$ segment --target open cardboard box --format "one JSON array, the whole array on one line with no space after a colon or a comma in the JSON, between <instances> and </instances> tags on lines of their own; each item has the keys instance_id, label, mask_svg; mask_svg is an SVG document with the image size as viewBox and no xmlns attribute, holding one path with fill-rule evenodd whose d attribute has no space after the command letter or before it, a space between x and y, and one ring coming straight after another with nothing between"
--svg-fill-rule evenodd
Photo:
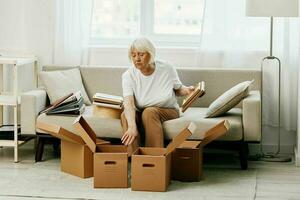
<instances>
[{"instance_id":1,"label":"open cardboard box","mask_svg":"<svg viewBox=\"0 0 300 200\"><path fill-rule=\"evenodd\" d=\"M187 181L198 181L201 179L203 172L203 149L205 145L209 143L223 135L228 131L230 126L228 121L224 120L212 128L207 131L204 135L202 141L186 141L181 144L172 154L172 180Z\"/></svg>"},{"instance_id":2,"label":"open cardboard box","mask_svg":"<svg viewBox=\"0 0 300 200\"><path fill-rule=\"evenodd\" d=\"M166 148L142 147L138 148L132 155L131 171L131 186L132 190L143 191L166 191L168 187L170 181L171 169L171 155L172 151L188 138L188 137L192 135L196 128L195 124L191 123L185 129L174 138Z\"/></svg>"},{"instance_id":3,"label":"open cardboard box","mask_svg":"<svg viewBox=\"0 0 300 200\"><path fill-rule=\"evenodd\" d=\"M93 154L84 141L81 137L57 125L41 122L38 121L36 127L48 133L57 138L61 139L61 171L83 178L88 178L93 176ZM97 143L102 144L106 144L109 143L103 140L97 139Z\"/></svg>"},{"instance_id":4,"label":"open cardboard box","mask_svg":"<svg viewBox=\"0 0 300 200\"><path fill-rule=\"evenodd\" d=\"M127 147L123 145L107 145L96 144L96 135L95 133L86 121L81 115L75 120L73 125L78 131L85 142L89 148L93 152L94 158L94 188L128 188L128 160Z\"/></svg>"}]
</instances>

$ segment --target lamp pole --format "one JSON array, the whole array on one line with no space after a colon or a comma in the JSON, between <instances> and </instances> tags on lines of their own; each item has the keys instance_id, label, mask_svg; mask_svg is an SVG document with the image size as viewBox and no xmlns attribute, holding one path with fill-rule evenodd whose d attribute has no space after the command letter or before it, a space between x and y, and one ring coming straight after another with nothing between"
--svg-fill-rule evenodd
<instances>
[{"instance_id":1,"label":"lamp pole","mask_svg":"<svg viewBox=\"0 0 300 200\"><path fill-rule=\"evenodd\" d=\"M277 148L276 152L268 153L264 154L262 147L262 140L261 143L261 151L260 160L274 162L287 162L291 161L291 157L284 157L280 156L279 158L278 154L280 153L281 139L281 63L280 59L274 56L273 55L273 16L271 16L270 19L270 55L264 58L263 59L261 63L261 69L262 75L261 88L263 92L263 82L264 62L267 60L276 60L278 63L278 106L277 104L278 112L278 120L277 118L278 125L277 134L278 138L277 143ZM261 108L262 112L263 102L263 94L261 98L262 98ZM263 125L261 120L261 122L261 129Z\"/></svg>"}]
</instances>

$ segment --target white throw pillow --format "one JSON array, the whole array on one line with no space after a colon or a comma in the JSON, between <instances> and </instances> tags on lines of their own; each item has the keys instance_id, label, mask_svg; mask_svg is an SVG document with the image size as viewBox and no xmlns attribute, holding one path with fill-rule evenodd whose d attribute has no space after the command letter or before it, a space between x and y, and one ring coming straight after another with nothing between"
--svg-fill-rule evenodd
<instances>
[{"instance_id":1,"label":"white throw pillow","mask_svg":"<svg viewBox=\"0 0 300 200\"><path fill-rule=\"evenodd\" d=\"M39 73L39 76L42 83L45 88L50 100L51 104L58 99L69 94L70 93L74 92L81 91L82 96L86 105L91 105L90 101L83 85L80 70L77 68L69 70L47 71L43 71Z\"/></svg>"},{"instance_id":2,"label":"white throw pillow","mask_svg":"<svg viewBox=\"0 0 300 200\"><path fill-rule=\"evenodd\" d=\"M247 96L249 91L249 87L254 81L253 79L252 81L248 81L242 82L236 85L230 89L228 90L220 96L213 102L212 102L207 110L206 116L207 118L220 116L221 115L225 113L238 104L241 100Z\"/></svg>"}]
</instances>

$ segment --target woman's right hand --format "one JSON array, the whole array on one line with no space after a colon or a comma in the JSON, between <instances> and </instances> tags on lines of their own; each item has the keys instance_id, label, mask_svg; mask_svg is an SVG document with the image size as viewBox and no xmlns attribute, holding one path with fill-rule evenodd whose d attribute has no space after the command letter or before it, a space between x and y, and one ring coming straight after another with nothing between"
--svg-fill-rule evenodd
<instances>
[{"instance_id":1,"label":"woman's right hand","mask_svg":"<svg viewBox=\"0 0 300 200\"><path fill-rule=\"evenodd\" d=\"M138 135L139 134L137 128L128 128L128 129L124 134L121 139L121 140L124 145L128 145L132 144L132 143Z\"/></svg>"}]
</instances>

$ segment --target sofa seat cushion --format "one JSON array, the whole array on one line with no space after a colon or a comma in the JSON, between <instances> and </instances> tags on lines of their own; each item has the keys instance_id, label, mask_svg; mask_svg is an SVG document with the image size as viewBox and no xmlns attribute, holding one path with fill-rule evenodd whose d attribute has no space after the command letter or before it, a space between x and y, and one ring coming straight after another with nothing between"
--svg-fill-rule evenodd
<instances>
[{"instance_id":1,"label":"sofa seat cushion","mask_svg":"<svg viewBox=\"0 0 300 200\"><path fill-rule=\"evenodd\" d=\"M237 141L243 139L242 120L242 110L239 108L234 108L229 111L223 115L219 117L211 118L205 118L206 112L207 112L207 108L194 107L190 107L188 110L181 114L180 118L175 119L166 121L163 125L165 136L165 138L169 139L173 138L191 122L193 122L196 124L197 128L195 132L189 139L200 139L200 136L204 134L204 132L208 130L223 120L227 119L230 124L230 128L228 132L223 136L216 140L229 141Z\"/></svg>"},{"instance_id":2,"label":"sofa seat cushion","mask_svg":"<svg viewBox=\"0 0 300 200\"><path fill-rule=\"evenodd\" d=\"M191 107L184 113L180 115L181 117L173 120L169 120L163 123L163 126L166 139L172 139L192 121L197 125L196 131L190 139L200 139L198 135L203 135L204 132L223 120L226 119L230 122L230 128L228 133L218 139L218 140L233 141L242 140L242 131L241 108L234 108L221 117L211 118L205 118L207 108ZM122 133L122 129L121 124L119 119L104 118L93 116L92 112L93 106L86 106L86 109L83 115L87 121L96 133L97 136L103 138L121 138ZM42 114L38 116L37 121L54 124L61 126L66 129L77 134L79 133L74 129L72 125L74 121L77 117L67 116L62 116ZM42 133L46 133L38 129L37 132Z\"/></svg>"},{"instance_id":3,"label":"sofa seat cushion","mask_svg":"<svg viewBox=\"0 0 300 200\"><path fill-rule=\"evenodd\" d=\"M82 116L86 119L89 124L93 129L98 137L111 138L121 138L122 132L122 128L119 119L106 118L102 118L98 116L93 116L93 106L86 106L85 111ZM42 114L38 116L37 121L54 124L58 125L76 134L80 134L72 127L74 120L78 117L76 116L66 116L50 115ZM45 133L44 131L37 129L37 132L41 133Z\"/></svg>"}]
</instances>

